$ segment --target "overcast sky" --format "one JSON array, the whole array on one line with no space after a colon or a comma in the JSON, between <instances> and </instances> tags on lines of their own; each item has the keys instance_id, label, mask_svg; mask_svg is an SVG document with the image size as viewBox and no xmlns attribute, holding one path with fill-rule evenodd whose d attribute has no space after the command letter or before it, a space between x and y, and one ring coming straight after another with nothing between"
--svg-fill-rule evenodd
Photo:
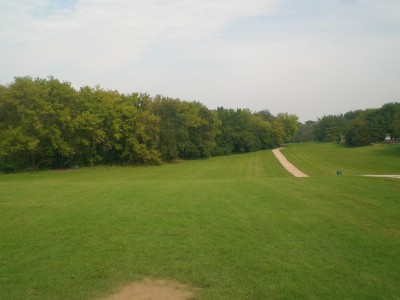
<instances>
[{"instance_id":1,"label":"overcast sky","mask_svg":"<svg viewBox=\"0 0 400 300\"><path fill-rule=\"evenodd\" d=\"M344 113L351 110L378 107L385 103L400 101L400 0L51 0L0 0L0 84L9 84L18 76L46 77L51 75L63 81L69 81L76 88L86 85L118 90L125 93L140 92L202 102L210 108L249 108L253 111L268 109L274 114L286 112L298 115L301 121L314 120L326 114Z\"/></svg>"}]
</instances>

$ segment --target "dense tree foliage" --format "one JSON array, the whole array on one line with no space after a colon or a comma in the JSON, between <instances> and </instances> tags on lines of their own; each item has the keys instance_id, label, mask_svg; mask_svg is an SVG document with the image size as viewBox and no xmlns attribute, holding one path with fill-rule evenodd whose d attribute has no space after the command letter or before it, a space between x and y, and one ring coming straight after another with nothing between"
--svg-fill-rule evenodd
<instances>
[{"instance_id":1,"label":"dense tree foliage","mask_svg":"<svg viewBox=\"0 0 400 300\"><path fill-rule=\"evenodd\" d=\"M353 111L339 115L329 115L318 119L314 126L314 130L317 140L324 141L344 142L350 146L362 146L377 142L381 142L388 138L391 141L400 139L400 103L388 103L377 109L370 109Z\"/></svg>"},{"instance_id":2,"label":"dense tree foliage","mask_svg":"<svg viewBox=\"0 0 400 300\"><path fill-rule=\"evenodd\" d=\"M72 167L76 165L113 164L158 164L162 162L182 158L187 159L204 158L212 156L253 151L275 147L286 141L291 141L297 132L297 116L284 113L274 116L267 111L253 113L247 109L223 109L211 110L200 103L183 101L160 96L152 97L146 94L122 94L116 91L104 90L99 87L86 87L76 90L67 82L63 82L51 77L45 79L25 77L18 77L8 86L0 86L0 170L7 171L22 169L55 168Z\"/></svg>"},{"instance_id":3,"label":"dense tree foliage","mask_svg":"<svg viewBox=\"0 0 400 300\"><path fill-rule=\"evenodd\" d=\"M157 96L151 104L151 112L158 117L160 121L159 125L160 131L159 148L161 155L164 160L170 160L180 158L200 158L209 157L215 147L215 138L218 132L218 118L216 113L207 109L205 106L197 102L186 102L174 99Z\"/></svg>"},{"instance_id":4,"label":"dense tree foliage","mask_svg":"<svg viewBox=\"0 0 400 300\"><path fill-rule=\"evenodd\" d=\"M294 142L301 142L299 143L306 142L314 141L316 140L315 131L315 126L316 122L311 120L309 120L304 123L298 123L298 130L294 138Z\"/></svg>"},{"instance_id":5,"label":"dense tree foliage","mask_svg":"<svg viewBox=\"0 0 400 300\"><path fill-rule=\"evenodd\" d=\"M392 141L400 139L400 103L388 103L380 108L354 111L343 114L325 116L314 122L299 123L297 116L286 113L281 113L275 116L266 110L254 113L247 109L233 109L219 108L212 111L201 103L184 101L161 96L151 97L146 94L122 94L117 91L105 90L99 87L83 87L78 90L74 89L69 82L62 82L52 77L45 79L25 77L16 77L14 82L6 86L0 85L0 171L11 171L23 169L56 168L72 167L76 165L115 164L159 164L163 161L179 159L192 159L262 150L276 147L285 142L299 142L315 140L323 141L344 142L351 146L360 146L388 139Z\"/></svg>"},{"instance_id":6,"label":"dense tree foliage","mask_svg":"<svg viewBox=\"0 0 400 300\"><path fill-rule=\"evenodd\" d=\"M53 78L46 79L16 78L14 83L7 88L2 86L0 100L0 168L4 170L10 170L30 167L34 169L45 167L60 168L77 164L84 165L92 165L98 163L160 163L160 155L157 149L159 129L159 119L148 110L138 108L141 95L122 95L115 91L106 91L99 88L82 87L79 92L73 89L69 83L62 83Z\"/></svg>"}]
</instances>

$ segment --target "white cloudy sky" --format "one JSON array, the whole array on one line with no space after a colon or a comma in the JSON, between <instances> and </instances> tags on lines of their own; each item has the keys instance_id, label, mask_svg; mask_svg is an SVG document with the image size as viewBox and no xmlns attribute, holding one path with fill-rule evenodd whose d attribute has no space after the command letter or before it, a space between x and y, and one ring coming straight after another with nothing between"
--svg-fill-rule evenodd
<instances>
[{"instance_id":1,"label":"white cloudy sky","mask_svg":"<svg viewBox=\"0 0 400 300\"><path fill-rule=\"evenodd\" d=\"M228 108L249 108L254 111L269 109L272 113L285 112L297 114L302 122L328 114L379 106L388 102L400 101L400 0L0 0L0 84L9 84L15 76L46 77L50 75L71 82L75 88L85 85L95 85L124 92L142 92L199 101L211 108L222 106Z\"/></svg>"}]
</instances>

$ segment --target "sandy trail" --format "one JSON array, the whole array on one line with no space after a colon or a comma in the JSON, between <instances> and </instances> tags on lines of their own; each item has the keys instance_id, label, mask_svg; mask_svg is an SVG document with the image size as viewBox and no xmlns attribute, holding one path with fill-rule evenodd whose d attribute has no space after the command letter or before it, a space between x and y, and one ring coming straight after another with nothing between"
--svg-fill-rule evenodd
<instances>
[{"instance_id":1,"label":"sandy trail","mask_svg":"<svg viewBox=\"0 0 400 300\"><path fill-rule=\"evenodd\" d=\"M280 151L281 148L277 149L272 150L272 151L275 156L286 170L296 177L309 177L309 176L301 171L292 164L286 158Z\"/></svg>"},{"instance_id":2,"label":"sandy trail","mask_svg":"<svg viewBox=\"0 0 400 300\"><path fill-rule=\"evenodd\" d=\"M381 177L392 178L396 178L400 179L400 175L362 175L360 176L373 177Z\"/></svg>"}]
</instances>

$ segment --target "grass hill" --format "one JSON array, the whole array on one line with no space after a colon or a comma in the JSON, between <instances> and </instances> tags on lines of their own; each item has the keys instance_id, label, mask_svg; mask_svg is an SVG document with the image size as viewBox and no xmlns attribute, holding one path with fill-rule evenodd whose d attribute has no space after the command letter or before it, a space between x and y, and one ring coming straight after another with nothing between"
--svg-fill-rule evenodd
<instances>
[{"instance_id":1,"label":"grass hill","mask_svg":"<svg viewBox=\"0 0 400 300\"><path fill-rule=\"evenodd\" d=\"M301 169L305 169L311 176L330 175L336 174L337 169L343 171L343 175L389 174L400 174L400 144L391 145L387 144L376 144L372 146L358 147L356 148L338 144L328 143L304 143L288 145L281 151L289 160Z\"/></svg>"},{"instance_id":2,"label":"grass hill","mask_svg":"<svg viewBox=\"0 0 400 300\"><path fill-rule=\"evenodd\" d=\"M375 298L394 299L400 294L400 204L399 200L400 180L352 176L370 173L400 173L398 145L380 145L375 147L347 148L332 144L292 144L281 151L311 178L293 178L284 170L269 151L168 164L158 167L109 167L85 168L70 172L42 172L0 175L0 299L96 299L113 292L119 285L147 277L179 281L200 288L198 297L202 299L303 299L338 298L355 299ZM336 170L343 170L343 176L336 176Z\"/></svg>"}]
</instances>

